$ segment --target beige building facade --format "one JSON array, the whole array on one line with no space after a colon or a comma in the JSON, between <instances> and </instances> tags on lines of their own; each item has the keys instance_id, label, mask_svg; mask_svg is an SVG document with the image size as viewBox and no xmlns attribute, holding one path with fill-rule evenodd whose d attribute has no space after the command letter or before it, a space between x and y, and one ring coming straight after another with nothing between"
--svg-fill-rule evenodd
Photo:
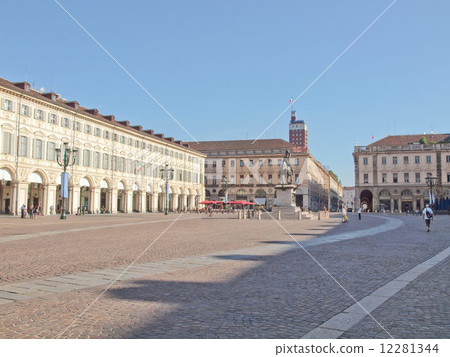
<instances>
[{"instance_id":1,"label":"beige building facade","mask_svg":"<svg viewBox=\"0 0 450 357\"><path fill-rule=\"evenodd\" d=\"M308 151L298 152L294 150L295 145L280 139L267 139L258 141L248 140L215 141L194 143L190 143L190 147L207 155L205 162L205 195L207 199L216 200L223 200L227 189L228 200L243 200L255 202L269 209L277 202L275 186L280 183L280 170L287 150L290 150L290 163L294 172L292 180L297 186L295 193L296 205L305 209L309 209L314 211L321 210L325 207L337 207L338 203L342 198L342 187L332 174L325 169ZM226 178L226 188L223 182L223 178Z\"/></svg>"},{"instance_id":2,"label":"beige building facade","mask_svg":"<svg viewBox=\"0 0 450 357\"><path fill-rule=\"evenodd\" d=\"M0 116L0 213L20 214L20 206L39 206L44 214L55 214L61 212L61 176L62 168L57 162L57 149L67 144L69 148L78 150L72 166L68 167L69 177L69 196L66 200L66 209L68 213L74 214L83 210L91 213L106 212L149 212L164 211L169 195L169 211L195 209L204 196L204 154L192 149L186 144L142 128L138 125L134 126L127 121L117 121L113 115L102 115L95 109L84 108L75 101L68 101L53 93L43 93L32 89L28 82L14 83L0 79L0 97L1 101ZM166 190L165 169L171 170L169 184Z\"/></svg>"},{"instance_id":3,"label":"beige building facade","mask_svg":"<svg viewBox=\"0 0 450 357\"><path fill-rule=\"evenodd\" d=\"M450 197L450 134L429 134L427 135L413 135L389 136L367 146L355 146L353 155L355 168L355 193L358 204L364 205L371 211L385 210L402 212L423 209L425 204L430 203L430 188L427 182L427 177L436 177L436 184L432 188L434 197Z\"/></svg>"}]
</instances>

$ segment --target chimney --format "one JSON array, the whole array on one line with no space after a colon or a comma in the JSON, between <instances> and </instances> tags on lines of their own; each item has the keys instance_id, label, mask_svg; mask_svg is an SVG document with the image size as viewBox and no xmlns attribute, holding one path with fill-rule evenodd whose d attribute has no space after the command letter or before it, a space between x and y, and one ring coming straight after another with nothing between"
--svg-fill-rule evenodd
<instances>
[{"instance_id":1,"label":"chimney","mask_svg":"<svg viewBox=\"0 0 450 357\"><path fill-rule=\"evenodd\" d=\"M108 120L110 121L114 121L115 120L115 116L113 115L104 115L103 117Z\"/></svg>"},{"instance_id":2,"label":"chimney","mask_svg":"<svg viewBox=\"0 0 450 357\"><path fill-rule=\"evenodd\" d=\"M133 126L131 127L139 131L142 131L142 126L140 125L135 125L137 126Z\"/></svg>"},{"instance_id":3,"label":"chimney","mask_svg":"<svg viewBox=\"0 0 450 357\"><path fill-rule=\"evenodd\" d=\"M118 121L119 124L126 126L130 126L130 124L128 120L124 120L126 121Z\"/></svg>"},{"instance_id":4,"label":"chimney","mask_svg":"<svg viewBox=\"0 0 450 357\"><path fill-rule=\"evenodd\" d=\"M174 138L172 137L168 137L165 139L171 142L174 142Z\"/></svg>"},{"instance_id":5,"label":"chimney","mask_svg":"<svg viewBox=\"0 0 450 357\"><path fill-rule=\"evenodd\" d=\"M164 134L162 133L158 134L156 134L154 135L160 138L164 138Z\"/></svg>"},{"instance_id":6,"label":"chimney","mask_svg":"<svg viewBox=\"0 0 450 357\"><path fill-rule=\"evenodd\" d=\"M154 135L154 130L144 130L145 133L152 135Z\"/></svg>"}]
</instances>

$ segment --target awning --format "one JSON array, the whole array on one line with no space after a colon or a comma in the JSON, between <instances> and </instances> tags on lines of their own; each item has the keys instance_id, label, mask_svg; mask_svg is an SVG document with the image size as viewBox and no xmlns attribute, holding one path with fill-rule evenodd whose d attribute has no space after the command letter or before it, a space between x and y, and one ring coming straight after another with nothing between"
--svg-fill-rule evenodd
<instances>
[{"instance_id":1,"label":"awning","mask_svg":"<svg viewBox=\"0 0 450 357\"><path fill-rule=\"evenodd\" d=\"M35 183L42 184L43 182L42 178L38 173L34 172L30 175L29 180L30 183Z\"/></svg>"},{"instance_id":2,"label":"awning","mask_svg":"<svg viewBox=\"0 0 450 357\"><path fill-rule=\"evenodd\" d=\"M82 178L80 181L80 187L90 187L89 181L85 178Z\"/></svg>"},{"instance_id":3,"label":"awning","mask_svg":"<svg viewBox=\"0 0 450 357\"><path fill-rule=\"evenodd\" d=\"M254 200L255 204L263 206L266 204L266 198L255 198Z\"/></svg>"},{"instance_id":4,"label":"awning","mask_svg":"<svg viewBox=\"0 0 450 357\"><path fill-rule=\"evenodd\" d=\"M0 180L11 181L12 181L12 178L10 172L4 169L0 169Z\"/></svg>"}]
</instances>

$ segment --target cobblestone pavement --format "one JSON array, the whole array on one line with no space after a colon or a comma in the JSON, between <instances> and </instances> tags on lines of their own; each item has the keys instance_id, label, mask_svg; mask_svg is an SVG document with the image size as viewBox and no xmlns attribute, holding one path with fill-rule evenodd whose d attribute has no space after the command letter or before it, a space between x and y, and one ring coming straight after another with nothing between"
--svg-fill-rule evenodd
<instances>
[{"instance_id":1,"label":"cobblestone pavement","mask_svg":"<svg viewBox=\"0 0 450 357\"><path fill-rule=\"evenodd\" d=\"M108 284L78 288L61 292L56 291L22 300L4 296L5 303L0 304L0 338L57 338L61 333L63 338L299 338L315 330L356 303L319 265L317 261L357 300L363 304L372 293L449 248L450 217L438 215L432 224L432 231L426 234L424 222L419 217L364 215L360 222L352 215L348 224L340 224L338 216L324 221L280 221L281 225L297 240L305 246L316 262L274 221L238 220L225 216L210 218L194 215L185 215L166 232L137 263L148 264L165 262L172 269L148 272L141 269L139 279L131 275L116 283L78 319L81 313L104 291ZM103 217L70 217L72 221L66 226L52 217L42 217L35 231L23 229L22 220L2 219L9 226L5 241L0 240L2 287L71 274L92 274L93 270L117 268L118 274L171 224L163 215L130 215L111 217L106 221L98 220ZM371 312L382 328L369 315L345 327L335 326L341 338L387 338L390 334L396 338L449 338L448 263L448 257L434 265L426 265L424 272L402 287ZM201 257L208 257L209 263L193 265L192 260ZM34 232L40 234L15 240L9 238ZM66 231L63 236L45 232ZM116 227L98 229L103 225Z\"/></svg>"}]
</instances>

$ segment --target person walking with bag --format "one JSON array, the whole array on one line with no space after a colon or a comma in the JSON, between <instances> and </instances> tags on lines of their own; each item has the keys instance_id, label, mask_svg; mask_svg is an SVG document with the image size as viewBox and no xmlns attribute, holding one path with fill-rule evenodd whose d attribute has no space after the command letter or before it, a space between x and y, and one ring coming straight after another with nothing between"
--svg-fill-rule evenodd
<instances>
[{"instance_id":1,"label":"person walking with bag","mask_svg":"<svg viewBox=\"0 0 450 357\"><path fill-rule=\"evenodd\" d=\"M431 208L430 208L428 204L427 204L422 214L423 218L425 221L427 229L427 232L431 231L430 230L430 225L431 221L433 218L433 212Z\"/></svg>"},{"instance_id":2,"label":"person walking with bag","mask_svg":"<svg viewBox=\"0 0 450 357\"><path fill-rule=\"evenodd\" d=\"M362 208L360 207L358 211L358 215L360 221L361 220Z\"/></svg>"}]
</instances>

